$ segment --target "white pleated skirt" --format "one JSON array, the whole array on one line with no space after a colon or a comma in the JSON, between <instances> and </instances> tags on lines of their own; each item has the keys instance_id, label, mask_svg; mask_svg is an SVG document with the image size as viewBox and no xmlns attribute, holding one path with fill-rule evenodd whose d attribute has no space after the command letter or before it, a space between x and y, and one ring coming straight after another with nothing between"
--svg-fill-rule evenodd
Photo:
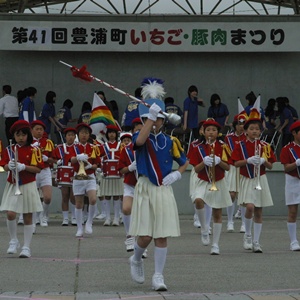
<instances>
[{"instance_id":1,"label":"white pleated skirt","mask_svg":"<svg viewBox=\"0 0 300 300\"><path fill-rule=\"evenodd\" d=\"M155 238L175 237L180 236L180 230L177 206L172 187L170 186L162 186L158 187L151 183L147 177L139 177L135 189L131 218L129 234L133 236L149 236Z\"/></svg>"},{"instance_id":2,"label":"white pleated skirt","mask_svg":"<svg viewBox=\"0 0 300 300\"><path fill-rule=\"evenodd\" d=\"M218 190L216 191L212 191L208 190L211 188L212 184L209 182L199 179L195 187L195 191L192 197L194 200L199 198L203 200L208 205L213 208L224 208L232 205L232 201L230 196L229 191L228 185L224 177L223 179L215 182L216 186Z\"/></svg>"},{"instance_id":3,"label":"white pleated skirt","mask_svg":"<svg viewBox=\"0 0 300 300\"><path fill-rule=\"evenodd\" d=\"M99 194L96 195L99 196L116 196L123 195L123 189L124 191L123 182L123 178L112 178L108 179L105 177L104 176L101 180L101 183L99 189Z\"/></svg>"},{"instance_id":4,"label":"white pleated skirt","mask_svg":"<svg viewBox=\"0 0 300 300\"><path fill-rule=\"evenodd\" d=\"M285 174L285 201L286 205L291 205L300 204L300 191L299 193L300 182L299 178L292 176L288 175L290 174Z\"/></svg>"},{"instance_id":5,"label":"white pleated skirt","mask_svg":"<svg viewBox=\"0 0 300 300\"><path fill-rule=\"evenodd\" d=\"M43 207L41 203L40 197L37 188L35 181L30 183L18 186L22 194L23 195L15 196L15 186L7 181L3 193L2 202L0 207L0 211L12 211L18 213L24 213L24 214L28 213L39 212L43 211Z\"/></svg>"},{"instance_id":6,"label":"white pleated skirt","mask_svg":"<svg viewBox=\"0 0 300 300\"><path fill-rule=\"evenodd\" d=\"M200 179L199 180L198 175L195 171L194 167L193 166L190 173L189 190L189 195L192 199L192 202L194 202L193 198L192 197L193 193L194 195L195 187L197 183Z\"/></svg>"},{"instance_id":7,"label":"white pleated skirt","mask_svg":"<svg viewBox=\"0 0 300 300\"><path fill-rule=\"evenodd\" d=\"M243 176L241 176L240 185L240 190L238 199L238 203L239 205L243 205L248 203L252 203L256 207L264 207L273 206L272 196L271 195L270 191L266 174L262 175L261 175L259 180L262 188L262 190L258 190L254 188L257 186L257 179L255 178L251 179L247 177Z\"/></svg>"},{"instance_id":8,"label":"white pleated skirt","mask_svg":"<svg viewBox=\"0 0 300 300\"><path fill-rule=\"evenodd\" d=\"M239 175L240 169L235 167L232 165L230 165L230 167L229 171L226 171L225 174L225 178L227 183L229 187L229 191L232 192L239 192L240 180L240 173Z\"/></svg>"}]
</instances>

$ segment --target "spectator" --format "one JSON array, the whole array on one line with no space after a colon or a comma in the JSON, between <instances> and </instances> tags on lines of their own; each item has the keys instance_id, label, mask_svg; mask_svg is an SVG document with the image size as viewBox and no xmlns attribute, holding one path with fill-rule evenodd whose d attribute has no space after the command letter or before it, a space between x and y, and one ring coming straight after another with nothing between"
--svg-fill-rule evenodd
<instances>
[{"instance_id":1,"label":"spectator","mask_svg":"<svg viewBox=\"0 0 300 300\"><path fill-rule=\"evenodd\" d=\"M131 100L128 104L122 117L122 119L121 123L123 131L130 131L132 126L132 121L137 118L139 118L139 112L138 110L139 102L135 101L136 100ZM142 88L140 87L135 90L135 98L141 99L141 92Z\"/></svg>"},{"instance_id":2,"label":"spectator","mask_svg":"<svg viewBox=\"0 0 300 300\"><path fill-rule=\"evenodd\" d=\"M92 105L88 102L87 101L82 104L81 113L79 117L77 122L78 124L82 123L89 124L90 122L90 118L92 109Z\"/></svg>"},{"instance_id":3,"label":"spectator","mask_svg":"<svg viewBox=\"0 0 300 300\"><path fill-rule=\"evenodd\" d=\"M104 92L102 91L98 91L97 94L109 109L113 115L113 109L112 104L108 101L107 100Z\"/></svg>"},{"instance_id":4,"label":"spectator","mask_svg":"<svg viewBox=\"0 0 300 300\"><path fill-rule=\"evenodd\" d=\"M21 120L25 120L30 123L35 120L36 120L36 115L34 103L34 100L36 96L37 92L36 88L32 87L30 87L26 89L26 96L20 104L19 115L19 119Z\"/></svg>"},{"instance_id":5,"label":"spectator","mask_svg":"<svg viewBox=\"0 0 300 300\"><path fill-rule=\"evenodd\" d=\"M280 123L277 127L278 131L282 134L282 147L283 147L292 141L293 137L289 129L292 123L294 122L292 114L290 110L286 107L285 98L286 97L278 97L277 99L276 97L276 102L278 109L278 114L280 119Z\"/></svg>"},{"instance_id":6,"label":"spectator","mask_svg":"<svg viewBox=\"0 0 300 300\"><path fill-rule=\"evenodd\" d=\"M227 106L225 104L221 103L221 99L219 95L217 94L213 94L211 97L210 102L210 106L208 110L207 116L208 118L212 118L222 126L220 127L224 127L226 125L228 125L229 113Z\"/></svg>"},{"instance_id":7,"label":"spectator","mask_svg":"<svg viewBox=\"0 0 300 300\"><path fill-rule=\"evenodd\" d=\"M0 115L3 115L5 119L5 132L7 139L7 140L9 144L9 140L13 138L13 136L10 132L10 129L13 124L19 119L19 111L18 102L17 98L11 95L11 93L12 89L10 85L4 85L2 89L3 93L3 97L0 100Z\"/></svg>"},{"instance_id":8,"label":"spectator","mask_svg":"<svg viewBox=\"0 0 300 300\"><path fill-rule=\"evenodd\" d=\"M277 112L275 109L276 104L276 100L274 98L270 98L268 101L267 107L265 109L265 114L266 126L268 130L272 130L275 129L276 125L276 122Z\"/></svg>"},{"instance_id":9,"label":"spectator","mask_svg":"<svg viewBox=\"0 0 300 300\"><path fill-rule=\"evenodd\" d=\"M164 99L165 105L165 111L170 114L172 113L175 114L179 115L181 118L182 120L183 116L183 113L179 106L178 107L175 103L174 105L174 98L170 97L168 97ZM165 128L169 131L177 127L181 127L181 122L180 124L176 126L167 121Z\"/></svg>"},{"instance_id":10,"label":"spectator","mask_svg":"<svg viewBox=\"0 0 300 300\"><path fill-rule=\"evenodd\" d=\"M115 100L111 100L110 102L112 109L112 114L114 119L118 122L119 122L119 110L117 102Z\"/></svg>"},{"instance_id":11,"label":"spectator","mask_svg":"<svg viewBox=\"0 0 300 300\"><path fill-rule=\"evenodd\" d=\"M195 140L199 137L198 128L198 106L202 106L203 107L205 106L203 100L199 98L197 98L198 94L198 90L196 86L192 85L188 88L188 96L184 101L184 116L183 129L186 130L187 128L193 131L193 136Z\"/></svg>"},{"instance_id":12,"label":"spectator","mask_svg":"<svg viewBox=\"0 0 300 300\"><path fill-rule=\"evenodd\" d=\"M292 114L294 121L297 121L298 119L298 114L296 109L289 104L289 99L286 97L284 97L286 106L292 113Z\"/></svg>"}]
</instances>

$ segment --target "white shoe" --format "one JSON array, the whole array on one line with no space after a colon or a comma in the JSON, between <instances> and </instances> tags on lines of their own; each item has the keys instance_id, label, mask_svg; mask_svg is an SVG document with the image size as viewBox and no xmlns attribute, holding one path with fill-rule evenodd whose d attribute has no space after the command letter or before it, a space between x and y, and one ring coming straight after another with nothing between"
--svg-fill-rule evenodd
<instances>
[{"instance_id":1,"label":"white shoe","mask_svg":"<svg viewBox=\"0 0 300 300\"><path fill-rule=\"evenodd\" d=\"M22 247L22 250L19 256L21 258L27 258L31 257L31 255L30 248L26 247Z\"/></svg>"},{"instance_id":2,"label":"white shoe","mask_svg":"<svg viewBox=\"0 0 300 300\"><path fill-rule=\"evenodd\" d=\"M131 272L131 276L133 280L137 283L141 283L140 284L144 283L145 280L144 275L144 269L143 260L139 261L141 262L135 261L134 260L134 256L131 256L129 259L130 266Z\"/></svg>"},{"instance_id":3,"label":"white shoe","mask_svg":"<svg viewBox=\"0 0 300 300\"><path fill-rule=\"evenodd\" d=\"M125 242L124 242L126 246L126 251L129 252L134 251L135 238L133 237L130 237L126 238Z\"/></svg>"},{"instance_id":4,"label":"white shoe","mask_svg":"<svg viewBox=\"0 0 300 300\"><path fill-rule=\"evenodd\" d=\"M111 220L110 219L106 219L103 225L106 226L110 226L111 224Z\"/></svg>"},{"instance_id":5,"label":"white shoe","mask_svg":"<svg viewBox=\"0 0 300 300\"><path fill-rule=\"evenodd\" d=\"M97 214L96 219L97 219L102 221L106 219L106 214L104 213L102 213L98 215Z\"/></svg>"},{"instance_id":6,"label":"white shoe","mask_svg":"<svg viewBox=\"0 0 300 300\"><path fill-rule=\"evenodd\" d=\"M234 223L232 222L228 222L227 227L227 232L234 232Z\"/></svg>"},{"instance_id":7,"label":"white shoe","mask_svg":"<svg viewBox=\"0 0 300 300\"><path fill-rule=\"evenodd\" d=\"M240 233L245 233L246 229L245 230L245 225L243 222L240 228Z\"/></svg>"},{"instance_id":8,"label":"white shoe","mask_svg":"<svg viewBox=\"0 0 300 300\"><path fill-rule=\"evenodd\" d=\"M251 250L253 249L252 244L252 238L251 234L249 237L248 235L244 234L243 242L243 246L245 250Z\"/></svg>"},{"instance_id":9,"label":"white shoe","mask_svg":"<svg viewBox=\"0 0 300 300\"><path fill-rule=\"evenodd\" d=\"M12 239L9 243L9 247L7 251L7 254L13 254L17 253L17 250L20 246L19 241L16 239Z\"/></svg>"},{"instance_id":10,"label":"white shoe","mask_svg":"<svg viewBox=\"0 0 300 300\"><path fill-rule=\"evenodd\" d=\"M193 226L197 228L201 228L201 223L200 222L197 214L194 214L194 221Z\"/></svg>"},{"instance_id":11,"label":"white shoe","mask_svg":"<svg viewBox=\"0 0 300 300\"><path fill-rule=\"evenodd\" d=\"M47 217L43 216L42 216L40 220L40 226L43 227L47 227L48 225Z\"/></svg>"},{"instance_id":12,"label":"white shoe","mask_svg":"<svg viewBox=\"0 0 300 300\"><path fill-rule=\"evenodd\" d=\"M82 229L78 229L75 236L78 237L83 237L83 230Z\"/></svg>"},{"instance_id":13,"label":"white shoe","mask_svg":"<svg viewBox=\"0 0 300 300\"><path fill-rule=\"evenodd\" d=\"M240 219L241 217L241 211L242 210L238 209L235 215L236 220L237 219Z\"/></svg>"},{"instance_id":14,"label":"white shoe","mask_svg":"<svg viewBox=\"0 0 300 300\"><path fill-rule=\"evenodd\" d=\"M213 244L211 248L211 250L210 254L213 255L219 255L220 253L219 246L217 244Z\"/></svg>"},{"instance_id":15,"label":"white shoe","mask_svg":"<svg viewBox=\"0 0 300 300\"><path fill-rule=\"evenodd\" d=\"M290 250L293 251L300 251L300 246L298 242L299 241L295 241L291 243L290 246Z\"/></svg>"},{"instance_id":16,"label":"white shoe","mask_svg":"<svg viewBox=\"0 0 300 300\"><path fill-rule=\"evenodd\" d=\"M164 278L162 274L155 273L152 278L152 289L156 291L167 291L167 287L164 282Z\"/></svg>"},{"instance_id":17,"label":"white shoe","mask_svg":"<svg viewBox=\"0 0 300 300\"><path fill-rule=\"evenodd\" d=\"M147 258L148 256L148 251L149 250L145 249L142 255L142 258Z\"/></svg>"},{"instance_id":18,"label":"white shoe","mask_svg":"<svg viewBox=\"0 0 300 300\"><path fill-rule=\"evenodd\" d=\"M72 218L71 222L72 226L76 226L77 224L76 218L74 218L76 217Z\"/></svg>"},{"instance_id":19,"label":"white shoe","mask_svg":"<svg viewBox=\"0 0 300 300\"><path fill-rule=\"evenodd\" d=\"M23 215L21 215L23 214L19 215L19 218L17 224L19 225L23 225L24 223Z\"/></svg>"},{"instance_id":20,"label":"white shoe","mask_svg":"<svg viewBox=\"0 0 300 300\"><path fill-rule=\"evenodd\" d=\"M63 219L62 226L68 226L69 222L69 220L67 219Z\"/></svg>"},{"instance_id":21,"label":"white shoe","mask_svg":"<svg viewBox=\"0 0 300 300\"><path fill-rule=\"evenodd\" d=\"M92 224L91 224L88 222L86 222L85 227L85 233L88 234L92 234L93 233Z\"/></svg>"},{"instance_id":22,"label":"white shoe","mask_svg":"<svg viewBox=\"0 0 300 300\"><path fill-rule=\"evenodd\" d=\"M259 243L257 242L253 242L253 252L256 253L262 253L263 252L261 247Z\"/></svg>"},{"instance_id":23,"label":"white shoe","mask_svg":"<svg viewBox=\"0 0 300 300\"><path fill-rule=\"evenodd\" d=\"M113 226L119 226L119 219L118 218L114 218L112 225Z\"/></svg>"},{"instance_id":24,"label":"white shoe","mask_svg":"<svg viewBox=\"0 0 300 300\"><path fill-rule=\"evenodd\" d=\"M201 239L202 243L204 246L208 246L210 243L210 238L208 233L201 233Z\"/></svg>"}]
</instances>

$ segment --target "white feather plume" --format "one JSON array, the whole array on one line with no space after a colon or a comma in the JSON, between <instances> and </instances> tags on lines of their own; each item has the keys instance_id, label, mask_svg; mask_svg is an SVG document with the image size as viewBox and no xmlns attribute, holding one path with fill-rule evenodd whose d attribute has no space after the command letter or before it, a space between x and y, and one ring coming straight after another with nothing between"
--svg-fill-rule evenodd
<instances>
[{"instance_id":1,"label":"white feather plume","mask_svg":"<svg viewBox=\"0 0 300 300\"><path fill-rule=\"evenodd\" d=\"M144 100L151 99L161 99L161 101L166 93L162 85L156 81L152 81L154 82L149 81L149 83L144 85L142 88L142 92L141 93Z\"/></svg>"}]
</instances>

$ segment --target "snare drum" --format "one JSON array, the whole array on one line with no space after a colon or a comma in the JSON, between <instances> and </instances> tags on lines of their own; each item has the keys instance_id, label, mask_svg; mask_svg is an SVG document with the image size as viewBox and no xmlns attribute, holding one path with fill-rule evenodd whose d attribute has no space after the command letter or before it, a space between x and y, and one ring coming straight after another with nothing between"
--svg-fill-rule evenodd
<instances>
[{"instance_id":1,"label":"snare drum","mask_svg":"<svg viewBox=\"0 0 300 300\"><path fill-rule=\"evenodd\" d=\"M118 166L118 160L111 159L109 160L104 160L103 162L102 169L104 177L108 179L111 178L121 178L120 171L119 173Z\"/></svg>"},{"instance_id":2,"label":"snare drum","mask_svg":"<svg viewBox=\"0 0 300 300\"><path fill-rule=\"evenodd\" d=\"M65 186L72 186L72 183L74 175L74 171L73 167L69 166L60 166L58 167L57 168L57 179L58 185Z\"/></svg>"}]
</instances>

